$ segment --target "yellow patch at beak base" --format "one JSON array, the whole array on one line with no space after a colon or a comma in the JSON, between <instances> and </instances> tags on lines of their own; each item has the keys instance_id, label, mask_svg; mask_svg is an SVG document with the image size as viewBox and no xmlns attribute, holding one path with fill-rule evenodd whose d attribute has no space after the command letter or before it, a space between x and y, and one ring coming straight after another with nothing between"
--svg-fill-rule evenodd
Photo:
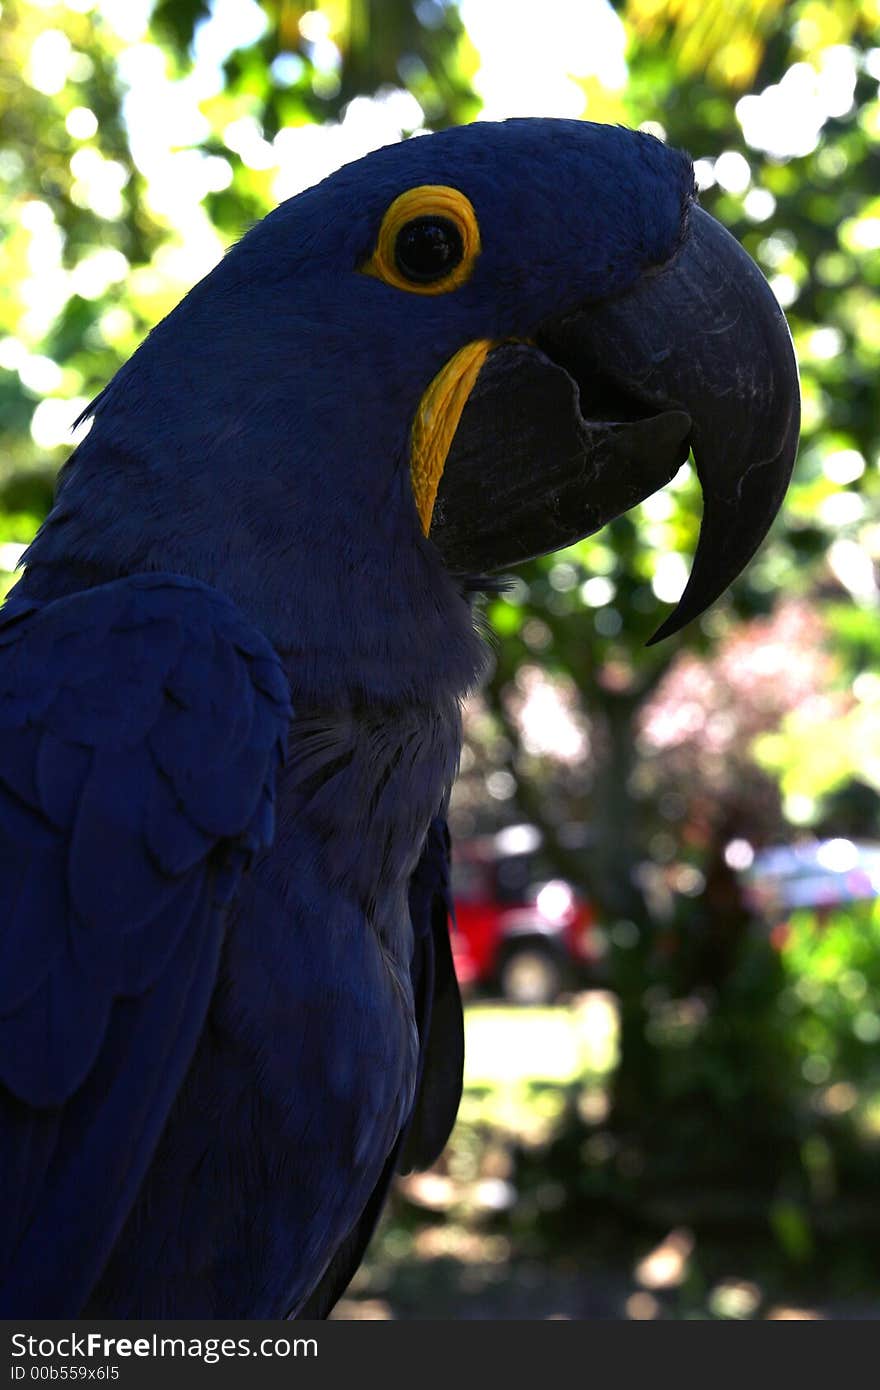
<instances>
[{"instance_id":1,"label":"yellow patch at beak base","mask_svg":"<svg viewBox=\"0 0 880 1390\"><path fill-rule=\"evenodd\" d=\"M468 398L488 354L495 344L492 340L476 340L462 347L445 365L432 381L422 397L413 425L411 448L411 479L417 510L425 536L429 532L435 500L450 446Z\"/></svg>"}]
</instances>

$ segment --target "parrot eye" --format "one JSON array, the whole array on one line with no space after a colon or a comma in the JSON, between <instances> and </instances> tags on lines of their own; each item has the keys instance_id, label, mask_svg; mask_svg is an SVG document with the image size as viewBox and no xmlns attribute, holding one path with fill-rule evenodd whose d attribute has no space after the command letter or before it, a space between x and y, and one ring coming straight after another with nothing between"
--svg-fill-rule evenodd
<instances>
[{"instance_id":1,"label":"parrot eye","mask_svg":"<svg viewBox=\"0 0 880 1390\"><path fill-rule=\"evenodd\" d=\"M475 211L468 198L456 188L439 185L423 185L409 190L395 198L385 212L373 252L361 270L395 288L423 294L437 294L456 289L468 279L480 250L480 234Z\"/></svg>"},{"instance_id":2,"label":"parrot eye","mask_svg":"<svg viewBox=\"0 0 880 1390\"><path fill-rule=\"evenodd\" d=\"M454 222L444 217L423 216L415 219L405 225L397 235L395 243L395 263L399 271L408 279L417 284L431 283L442 278L459 264L464 253L462 236Z\"/></svg>"}]
</instances>

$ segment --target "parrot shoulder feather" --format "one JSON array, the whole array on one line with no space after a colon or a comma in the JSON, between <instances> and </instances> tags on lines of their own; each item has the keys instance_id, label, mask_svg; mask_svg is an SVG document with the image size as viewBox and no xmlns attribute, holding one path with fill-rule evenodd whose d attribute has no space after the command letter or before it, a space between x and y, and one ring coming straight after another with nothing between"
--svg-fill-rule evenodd
<instances>
[{"instance_id":1,"label":"parrot shoulder feather","mask_svg":"<svg viewBox=\"0 0 880 1390\"><path fill-rule=\"evenodd\" d=\"M11 1219L0 1236L0 1267L13 1271L9 1290L0 1292L4 1315L75 1315L95 1280L133 1201L197 1042L215 979L227 908L251 859L273 842L275 777L282 762L291 714L287 680L274 649L219 592L181 575L135 575L45 603L11 599L0 617L0 891L4 907L0 941L0 1175Z\"/></svg>"}]
</instances>

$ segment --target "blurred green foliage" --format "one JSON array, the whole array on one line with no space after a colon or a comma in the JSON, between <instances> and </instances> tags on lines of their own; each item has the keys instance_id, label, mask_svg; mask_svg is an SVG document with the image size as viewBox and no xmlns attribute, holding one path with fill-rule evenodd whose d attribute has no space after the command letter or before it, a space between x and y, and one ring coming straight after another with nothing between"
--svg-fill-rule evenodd
<instances>
[{"instance_id":1,"label":"blurred green foliage","mask_svg":"<svg viewBox=\"0 0 880 1390\"><path fill-rule=\"evenodd\" d=\"M465 1094L458 1124L437 1173L403 1182L393 1212L356 1283L343 1314L414 1317L429 1305L441 1316L750 1318L783 1316L876 1317L877 1169L880 1150L880 906L873 904L817 915L800 911L771 931L756 922L745 937L735 966L718 989L675 990L673 978L655 979L648 1002L648 1031L657 1059L657 1088L643 1099L645 1121L639 1132L620 1133L611 1108L618 1039L615 996L592 992L554 1010L518 1010L475 1004L468 1010Z\"/></svg>"}]
</instances>

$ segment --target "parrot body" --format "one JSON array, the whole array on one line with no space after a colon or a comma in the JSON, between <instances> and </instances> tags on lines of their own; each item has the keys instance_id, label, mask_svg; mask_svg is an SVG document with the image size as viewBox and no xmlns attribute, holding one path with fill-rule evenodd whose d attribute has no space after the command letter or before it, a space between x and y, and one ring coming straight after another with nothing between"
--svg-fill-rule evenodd
<instances>
[{"instance_id":1,"label":"parrot body","mask_svg":"<svg viewBox=\"0 0 880 1390\"><path fill-rule=\"evenodd\" d=\"M458 711L428 725L416 710L388 725L298 718L276 805L279 830L272 852L257 859L230 915L218 982L197 1051L160 1143L149 1178L95 1296L95 1305L127 1317L162 1308L166 1316L234 1316L243 1306L251 1318L297 1309L315 1284L315 1275L358 1222L412 1109L425 1014L414 996L434 941L423 941L412 980L413 935L407 897L423 838L418 833L446 794L437 769L448 772ZM445 1065L450 1078L444 1138L457 1108L461 1071L454 1031ZM431 920L415 916L424 933Z\"/></svg>"},{"instance_id":2,"label":"parrot body","mask_svg":"<svg viewBox=\"0 0 880 1390\"><path fill-rule=\"evenodd\" d=\"M0 633L5 660L4 725L7 762L0 784L8 886L18 877L8 945L18 953L4 1062L8 1079L50 1106L43 1114L15 1106L5 1114L6 1138L19 1126L16 1173L4 1173L7 1200L21 1220L16 1283L5 1291L10 1314L74 1306L105 1316L273 1317L296 1310L360 1220L412 1113L421 1047L426 1044L435 958L452 977L444 901L439 934L433 931L434 898L445 894L443 832L425 833L446 799L458 754L460 715L455 694L438 690L431 705L401 704L290 710L288 691L301 684L226 600L205 586L159 575L104 584L52 602L9 604ZM126 1132L128 1097L122 1094L116 1146L108 1144L111 1107L79 1083L102 1045L143 1082L144 1059L127 1055L129 1025L90 1009L98 981L116 964L128 974L105 989L124 996L115 1013L179 1008L179 989L190 1017L154 1076L177 1090L147 1171L156 1132ZM429 1162L453 1121L462 1077L455 1016L439 1064L441 1133L426 1157ZM241 709L262 696L267 726L252 764L264 779L248 787L234 753L253 733ZM40 1029L57 990L69 997L84 1055L70 1054L68 1032L44 1040ZM42 954L59 912L84 944L83 960ZM86 1144L68 1150L58 1102L95 1127L103 1164ZM82 883L73 880L80 833L118 865L118 882L93 864ZM139 941L121 965L114 961L114 929L144 900ZM225 629L259 667L251 692L230 661ZM164 880L132 867L132 827L143 833ZM226 853L208 889L185 870L216 855L220 843ZM54 1194L34 1225L29 1200L42 1177ZM178 797L191 787L195 825L181 827ZM98 1241L116 1225L114 1250L93 1289L88 1284L108 1252ZM139 1194L123 1224L132 1193L126 1188L108 1202L114 1178L126 1177ZM421 899L412 884L420 861L433 882ZM48 659L59 672L59 693L41 688ZM158 749L153 769L131 771L146 746ZM194 984L186 975L189 936L198 950ZM79 828L91 800L102 824ZM215 654L216 670L200 659L198 641ZM249 799L243 807L224 804L234 788ZM127 807L133 785L144 788L143 803ZM51 1251L60 1282L46 1278ZM71 1251L65 1261L59 1233L66 1230ZM252 826L243 817L261 794ZM161 781L178 779L163 802ZM121 812L120 831L103 819ZM240 821L246 832L226 850ZM152 1018L150 1043L163 1037ZM69 805L56 806L61 783Z\"/></svg>"},{"instance_id":3,"label":"parrot body","mask_svg":"<svg viewBox=\"0 0 880 1390\"><path fill-rule=\"evenodd\" d=\"M578 122L529 120L462 128L377 152L282 206L253 229L149 337L91 406L92 430L62 470L57 499L0 619L0 1306L5 1317L325 1317L357 1265L396 1171L431 1162L446 1143L461 1093L463 1019L450 954L446 808L460 748L460 700L477 685L487 656L470 605L485 573L569 543L606 523L672 477L693 446L706 500L699 549L675 623L696 616L749 560L782 498L796 442L797 382L784 318L750 259L695 204L689 159L646 135Z\"/></svg>"}]
</instances>

